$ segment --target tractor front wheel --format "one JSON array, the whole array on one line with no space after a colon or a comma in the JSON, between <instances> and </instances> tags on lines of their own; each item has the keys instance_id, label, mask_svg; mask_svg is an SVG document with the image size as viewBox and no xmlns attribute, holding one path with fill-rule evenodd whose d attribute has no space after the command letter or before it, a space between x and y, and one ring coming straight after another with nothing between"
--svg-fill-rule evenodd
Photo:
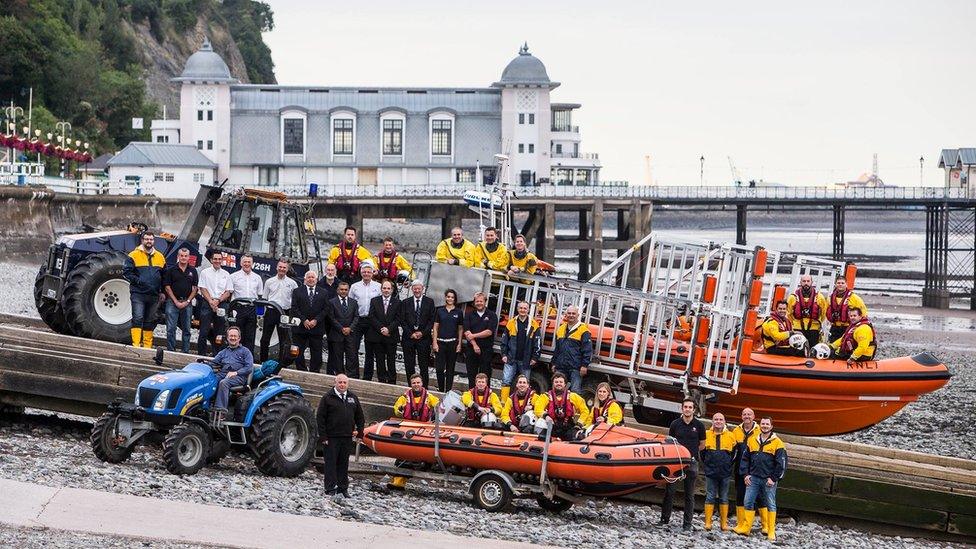
<instances>
[{"instance_id":1,"label":"tractor front wheel","mask_svg":"<svg viewBox=\"0 0 976 549\"><path fill-rule=\"evenodd\" d=\"M211 448L211 437L205 429L196 423L183 423L173 427L166 436L163 442L163 460L167 470L173 474L182 475L192 475L199 471L206 463Z\"/></svg>"},{"instance_id":2,"label":"tractor front wheel","mask_svg":"<svg viewBox=\"0 0 976 549\"><path fill-rule=\"evenodd\" d=\"M283 393L274 398L259 409L254 419L252 440L256 456L256 463L260 471L268 476L294 477L302 473L313 456L316 440L316 429L315 412L307 401L301 396L291 393Z\"/></svg>"},{"instance_id":3,"label":"tractor front wheel","mask_svg":"<svg viewBox=\"0 0 976 549\"><path fill-rule=\"evenodd\" d=\"M98 459L105 462L115 464L121 463L129 459L133 451L133 446L124 446L125 440L118 433L119 415L108 411L96 420L90 435L90 441L93 452Z\"/></svg>"}]
</instances>

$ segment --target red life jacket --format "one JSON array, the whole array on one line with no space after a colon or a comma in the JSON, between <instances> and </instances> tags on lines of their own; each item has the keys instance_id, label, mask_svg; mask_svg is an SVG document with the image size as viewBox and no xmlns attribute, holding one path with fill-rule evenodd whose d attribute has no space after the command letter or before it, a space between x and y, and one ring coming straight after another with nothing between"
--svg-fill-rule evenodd
<instances>
[{"instance_id":1,"label":"red life jacket","mask_svg":"<svg viewBox=\"0 0 976 549\"><path fill-rule=\"evenodd\" d=\"M796 319L819 320L820 316L819 306L817 302L817 291L811 287L811 296L807 301L802 294L802 289L798 288L794 293L796 298L793 309L793 317Z\"/></svg>"},{"instance_id":2,"label":"red life jacket","mask_svg":"<svg viewBox=\"0 0 976 549\"><path fill-rule=\"evenodd\" d=\"M786 317L780 317L773 313L768 317L766 321L771 320L769 319L775 320L780 331L787 332L791 331L792 327L789 321ZM789 339L787 338L780 342L776 342L769 338L764 333L763 336L764 347L776 346L779 347L789 347Z\"/></svg>"},{"instance_id":3,"label":"red life jacket","mask_svg":"<svg viewBox=\"0 0 976 549\"><path fill-rule=\"evenodd\" d=\"M868 319L862 317L862 319L856 323L850 325L842 337L839 351L842 353L848 354L852 353L857 346L857 342L854 338L854 333L856 328L863 325L866 325L870 327L872 332L872 339L871 344L876 346L875 339L875 332L873 326Z\"/></svg>"},{"instance_id":4,"label":"red life jacket","mask_svg":"<svg viewBox=\"0 0 976 549\"><path fill-rule=\"evenodd\" d=\"M601 405L598 401L594 406L594 417L602 417L606 420L609 420L608 412L612 404L617 403L613 397L609 397L604 405ZM621 420L621 426L624 422Z\"/></svg>"},{"instance_id":5,"label":"red life jacket","mask_svg":"<svg viewBox=\"0 0 976 549\"><path fill-rule=\"evenodd\" d=\"M836 291L831 294L829 301L827 312L827 319L833 324L849 322L848 309L848 300L852 292L848 289L842 296L842 301L838 304L836 299L838 295Z\"/></svg>"},{"instance_id":6,"label":"red life jacket","mask_svg":"<svg viewBox=\"0 0 976 549\"><path fill-rule=\"evenodd\" d=\"M490 397L492 393L490 387L486 387L484 393L480 394L477 392L477 388L471 388L468 392L472 395L474 404L484 409L489 407L490 401ZM479 418L473 406L467 409L467 416L470 421L477 421Z\"/></svg>"},{"instance_id":7,"label":"red life jacket","mask_svg":"<svg viewBox=\"0 0 976 549\"><path fill-rule=\"evenodd\" d=\"M421 397L421 401L419 405L414 404L414 397L412 389L408 389L405 395L407 401L403 411L404 418L418 421L427 422L431 420L432 414L432 409L428 402L428 393L426 389L422 389Z\"/></svg>"},{"instance_id":8,"label":"red life jacket","mask_svg":"<svg viewBox=\"0 0 976 549\"><path fill-rule=\"evenodd\" d=\"M346 242L343 241L338 245L339 253L336 263L337 272L353 276L358 275L360 268L360 260L358 256L359 243L353 243L351 250L351 257L346 257Z\"/></svg>"},{"instance_id":9,"label":"red life jacket","mask_svg":"<svg viewBox=\"0 0 976 549\"><path fill-rule=\"evenodd\" d=\"M397 252L394 251L392 255L390 256L388 261L385 261L386 256L382 251L377 257L379 263L377 267L378 271L378 277L380 278L395 279L397 275L398 271L396 264L396 260L398 256Z\"/></svg>"},{"instance_id":10,"label":"red life jacket","mask_svg":"<svg viewBox=\"0 0 976 549\"><path fill-rule=\"evenodd\" d=\"M511 396L512 402L509 419L513 424L518 422L522 416L530 406L531 400L534 395L534 391L530 388L527 392L524 398L524 403L520 405L517 393L513 393Z\"/></svg>"},{"instance_id":11,"label":"red life jacket","mask_svg":"<svg viewBox=\"0 0 976 549\"><path fill-rule=\"evenodd\" d=\"M549 400L547 408L547 412L556 424L563 424L574 421L574 406L570 399L570 392L567 388L561 397L562 401L557 403L557 397L554 390L551 390L547 393Z\"/></svg>"}]
</instances>

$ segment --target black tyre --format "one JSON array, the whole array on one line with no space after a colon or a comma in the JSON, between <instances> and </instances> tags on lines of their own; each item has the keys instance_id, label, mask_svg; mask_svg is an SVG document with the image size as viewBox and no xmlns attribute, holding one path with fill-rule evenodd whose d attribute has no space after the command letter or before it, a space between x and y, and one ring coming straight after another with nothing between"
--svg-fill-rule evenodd
<instances>
[{"instance_id":1,"label":"black tyre","mask_svg":"<svg viewBox=\"0 0 976 549\"><path fill-rule=\"evenodd\" d=\"M217 439L212 442L210 451L207 457L206 464L209 465L214 465L219 463L231 450L231 443L225 439Z\"/></svg>"},{"instance_id":2,"label":"black tyre","mask_svg":"<svg viewBox=\"0 0 976 549\"><path fill-rule=\"evenodd\" d=\"M293 393L283 393L264 404L255 416L252 426L252 443L256 456L256 464L261 472L269 476L292 477L302 474L313 456L317 439L315 413L309 403L302 397Z\"/></svg>"},{"instance_id":3,"label":"black tyre","mask_svg":"<svg viewBox=\"0 0 976 549\"><path fill-rule=\"evenodd\" d=\"M67 325L78 336L119 343L131 342L130 336L131 306L129 294L129 283L123 278L122 273L126 255L116 251L107 251L91 255L80 262L68 275L63 293L62 304Z\"/></svg>"},{"instance_id":4,"label":"black tyre","mask_svg":"<svg viewBox=\"0 0 976 549\"><path fill-rule=\"evenodd\" d=\"M580 395L584 400L588 408L592 409L596 401L596 391L599 383L609 381L609 379L606 375L594 373L591 373L583 378L581 394Z\"/></svg>"},{"instance_id":5,"label":"black tyre","mask_svg":"<svg viewBox=\"0 0 976 549\"><path fill-rule=\"evenodd\" d=\"M549 512L556 513L560 513L572 507L573 503L572 501L567 500L557 497L550 499L541 495L535 499L541 508Z\"/></svg>"},{"instance_id":6,"label":"black tyre","mask_svg":"<svg viewBox=\"0 0 976 549\"><path fill-rule=\"evenodd\" d=\"M510 506L513 496L512 492L507 483L499 476L495 474L486 474L476 480L472 486L472 492L474 499L474 504L478 507L489 512L500 512L505 510Z\"/></svg>"},{"instance_id":7,"label":"black tyre","mask_svg":"<svg viewBox=\"0 0 976 549\"><path fill-rule=\"evenodd\" d=\"M680 417L680 414L646 407L637 405L633 405L633 414L636 421L642 424L662 426L669 426L674 419Z\"/></svg>"},{"instance_id":8,"label":"black tyre","mask_svg":"<svg viewBox=\"0 0 976 549\"><path fill-rule=\"evenodd\" d=\"M122 441L117 432L118 414L108 412L97 418L90 435L90 441L93 452L98 459L104 462L118 464L128 460L134 448L121 446Z\"/></svg>"},{"instance_id":9,"label":"black tyre","mask_svg":"<svg viewBox=\"0 0 976 549\"><path fill-rule=\"evenodd\" d=\"M59 302L41 296L44 275L46 274L46 270L42 267L39 271L36 277L33 292L36 308L40 317L45 323L49 327L57 333L68 335L73 335L66 321L64 313Z\"/></svg>"},{"instance_id":10,"label":"black tyre","mask_svg":"<svg viewBox=\"0 0 976 549\"><path fill-rule=\"evenodd\" d=\"M549 391L551 387L551 375L547 368L536 367L531 370L529 377L530 387L537 393L541 393Z\"/></svg>"},{"instance_id":11,"label":"black tyre","mask_svg":"<svg viewBox=\"0 0 976 549\"><path fill-rule=\"evenodd\" d=\"M206 464L211 446L211 438L208 432L201 426L195 423L182 423L173 427L166 436L163 442L163 459L166 469L171 473L179 475L191 475L196 473Z\"/></svg>"}]
</instances>

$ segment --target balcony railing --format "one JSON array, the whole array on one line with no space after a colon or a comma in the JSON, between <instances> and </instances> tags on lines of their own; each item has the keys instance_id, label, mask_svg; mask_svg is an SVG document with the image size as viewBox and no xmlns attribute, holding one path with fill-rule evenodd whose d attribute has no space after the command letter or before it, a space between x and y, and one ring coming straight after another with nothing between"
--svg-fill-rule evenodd
<instances>
[{"instance_id":1,"label":"balcony railing","mask_svg":"<svg viewBox=\"0 0 976 549\"><path fill-rule=\"evenodd\" d=\"M552 158L569 158L578 159L599 160L598 153L569 152L554 152L550 154Z\"/></svg>"},{"instance_id":2,"label":"balcony railing","mask_svg":"<svg viewBox=\"0 0 976 549\"><path fill-rule=\"evenodd\" d=\"M579 133L579 126L567 125L554 125L551 127L551 131L556 132L566 132Z\"/></svg>"}]
</instances>

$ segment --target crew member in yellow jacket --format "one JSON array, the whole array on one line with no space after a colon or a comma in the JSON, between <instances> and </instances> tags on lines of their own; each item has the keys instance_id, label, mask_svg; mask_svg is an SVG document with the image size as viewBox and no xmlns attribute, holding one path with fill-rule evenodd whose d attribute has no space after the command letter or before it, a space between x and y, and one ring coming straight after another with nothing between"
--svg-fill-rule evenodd
<instances>
[{"instance_id":1,"label":"crew member in yellow jacket","mask_svg":"<svg viewBox=\"0 0 976 549\"><path fill-rule=\"evenodd\" d=\"M529 274L535 274L537 269L538 261L536 256L532 253L528 251L525 237L521 234L517 234L514 238L514 245L515 249L509 252L509 262L508 275Z\"/></svg>"},{"instance_id":2,"label":"crew member in yellow jacket","mask_svg":"<svg viewBox=\"0 0 976 549\"><path fill-rule=\"evenodd\" d=\"M859 308L851 306L848 310L850 325L845 333L831 344L834 356L837 358L856 362L873 360L876 350L876 335L873 326Z\"/></svg>"},{"instance_id":3,"label":"crew member in yellow jacket","mask_svg":"<svg viewBox=\"0 0 976 549\"><path fill-rule=\"evenodd\" d=\"M596 397L591 413L593 423L606 423L609 425L623 425L623 410L621 406L613 397L612 389L609 383L602 382L597 386Z\"/></svg>"},{"instance_id":4,"label":"crew member in yellow jacket","mask_svg":"<svg viewBox=\"0 0 976 549\"><path fill-rule=\"evenodd\" d=\"M506 272L510 262L510 256L507 247L498 241L497 230L493 227L487 227L484 232L484 238L479 244L475 246L472 257L474 267Z\"/></svg>"},{"instance_id":5,"label":"crew member in yellow jacket","mask_svg":"<svg viewBox=\"0 0 976 549\"><path fill-rule=\"evenodd\" d=\"M792 324L793 330L798 331L804 335L811 348L821 342L821 329L826 316L828 306L826 298L814 285L812 276L806 273L800 277L800 286L787 298L788 310L787 314Z\"/></svg>"},{"instance_id":6,"label":"crew member in yellow jacket","mask_svg":"<svg viewBox=\"0 0 976 549\"><path fill-rule=\"evenodd\" d=\"M535 403L535 410L536 416L542 418L547 417L554 421L552 435L562 440L576 440L579 436L582 428L586 428L592 424L592 419L586 403L582 397L568 389L565 374L558 371L552 375L552 389L545 393L540 394Z\"/></svg>"},{"instance_id":7,"label":"crew member in yellow jacket","mask_svg":"<svg viewBox=\"0 0 976 549\"><path fill-rule=\"evenodd\" d=\"M411 420L426 422L433 421L439 401L438 397L428 392L424 386L422 376L415 373L410 379L410 388L396 400L393 408L395 416Z\"/></svg>"},{"instance_id":8,"label":"crew member in yellow jacket","mask_svg":"<svg viewBox=\"0 0 976 549\"><path fill-rule=\"evenodd\" d=\"M461 227L454 227L451 232L451 237L443 240L438 244L435 254L435 260L438 262L466 267L471 267L474 265L472 256L475 248L475 244L465 238Z\"/></svg>"},{"instance_id":9,"label":"crew member in yellow jacket","mask_svg":"<svg viewBox=\"0 0 976 549\"><path fill-rule=\"evenodd\" d=\"M827 299L826 321L830 324L829 341L833 341L841 337L846 331L851 322L849 318L849 310L854 307L859 308L864 316L868 316L868 311L862 299L849 288L846 277L840 276L836 278L834 291Z\"/></svg>"}]
</instances>

